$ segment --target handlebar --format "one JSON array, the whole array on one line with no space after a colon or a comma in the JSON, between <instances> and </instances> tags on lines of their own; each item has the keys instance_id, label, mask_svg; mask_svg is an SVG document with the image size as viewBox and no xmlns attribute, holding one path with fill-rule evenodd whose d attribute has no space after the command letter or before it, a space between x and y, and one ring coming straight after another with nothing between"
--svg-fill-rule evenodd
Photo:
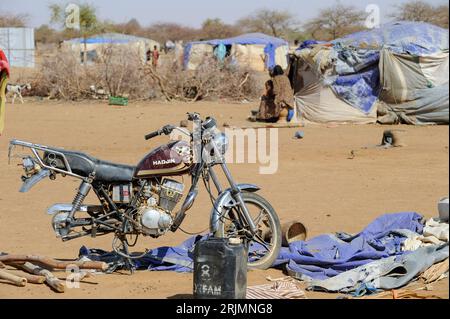
<instances>
[{"instance_id":1,"label":"handlebar","mask_svg":"<svg viewBox=\"0 0 450 319\"><path fill-rule=\"evenodd\" d=\"M145 136L145 140L149 140L155 137L160 135L160 131L158 130L159 131L155 131L150 133L146 135Z\"/></svg>"},{"instance_id":2,"label":"handlebar","mask_svg":"<svg viewBox=\"0 0 450 319\"><path fill-rule=\"evenodd\" d=\"M195 121L199 120L202 124L202 129L206 129L210 128L217 125L215 119L208 117L205 121L201 121L200 113L193 112L195 113L187 113L189 122L190 121ZM145 140L149 140L155 137L163 134L167 135L171 134L174 129L176 129L176 127L172 125L167 125L158 130L145 135Z\"/></svg>"},{"instance_id":3,"label":"handlebar","mask_svg":"<svg viewBox=\"0 0 450 319\"><path fill-rule=\"evenodd\" d=\"M163 134L167 135L171 134L175 127L171 125L167 125L165 126L159 130L152 132L146 135L145 134L145 139L148 140L155 137Z\"/></svg>"}]
</instances>

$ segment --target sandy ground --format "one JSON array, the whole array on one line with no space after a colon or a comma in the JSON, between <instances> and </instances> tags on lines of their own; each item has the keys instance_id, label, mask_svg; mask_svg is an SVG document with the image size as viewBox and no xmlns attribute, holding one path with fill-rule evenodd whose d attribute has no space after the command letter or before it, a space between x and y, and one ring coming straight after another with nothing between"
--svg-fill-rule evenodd
<instances>
[{"instance_id":1,"label":"sandy ground","mask_svg":"<svg viewBox=\"0 0 450 319\"><path fill-rule=\"evenodd\" d=\"M437 215L437 200L449 193L448 126L430 127L401 126L405 130L407 147L391 149L374 148L381 140L383 129L392 128L376 125L360 126L308 125L302 129L306 137L300 141L292 138L297 129L289 128L279 130L279 167L276 175L262 175L258 174L259 164L240 164L230 165L236 181L255 183L262 187L261 193L273 204L282 220L299 219L308 227L308 237L337 231L358 232L377 216L389 212L416 211L429 218ZM69 178L59 178L54 182L46 180L26 194L19 194L21 168L7 164L7 151L9 139L15 138L48 145L83 151L100 158L121 163L136 164L147 151L167 140L163 137L147 142L142 138L145 134L169 123L179 123L189 110L216 117L219 123L227 122L236 125L246 125L244 119L254 104L204 103L193 104L134 103L127 107L112 107L102 103L59 103L29 99L25 105L7 105L6 129L0 139L0 251L11 253L33 253L62 258L75 258L81 245L109 250L112 237L84 238L64 243L55 237L50 227L50 217L46 215L46 208L56 202L71 202L78 182ZM140 271L132 276L126 274L102 275L84 280L79 289L70 289L64 294L56 294L44 286L28 285L24 289L0 283L0 298L177 298L190 297L192 290L192 275L169 272L156 272ZM208 226L210 203L203 191L182 227L191 232L205 230ZM181 232L167 234L159 239L141 238L137 250L165 245L176 245L189 237ZM266 283L266 276L278 277L283 276L280 270L249 272L249 285ZM433 284L429 293L448 298L448 279ZM337 298L336 294L306 293L309 298ZM348 159L352 149L355 155L354 159Z\"/></svg>"}]
</instances>

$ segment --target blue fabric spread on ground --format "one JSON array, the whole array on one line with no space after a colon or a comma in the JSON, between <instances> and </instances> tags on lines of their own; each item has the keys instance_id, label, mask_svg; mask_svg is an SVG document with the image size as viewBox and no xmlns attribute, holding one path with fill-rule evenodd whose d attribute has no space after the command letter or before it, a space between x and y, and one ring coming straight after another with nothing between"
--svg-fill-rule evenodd
<instances>
[{"instance_id":1,"label":"blue fabric spread on ground","mask_svg":"<svg viewBox=\"0 0 450 319\"><path fill-rule=\"evenodd\" d=\"M325 279L375 260L391 256L404 254L401 249L401 244L406 238L400 230L408 230L417 233L422 233L423 227L421 223L422 216L416 213L399 213L384 215L378 218L370 224L360 233L354 236L349 236L343 233L332 235L322 235L305 242L301 241L291 243L288 248L283 248L277 260L277 265L286 264L287 270L302 279Z\"/></svg>"},{"instance_id":2,"label":"blue fabric spread on ground","mask_svg":"<svg viewBox=\"0 0 450 319\"><path fill-rule=\"evenodd\" d=\"M344 271L349 270L378 259L403 254L401 250L401 244L406 238L400 230L405 230L421 234L423 229L421 222L422 216L412 212L382 215L357 235L351 236L345 233L339 233L335 235L322 235L307 241L299 241L291 243L289 247L283 247L273 267L286 266L290 272L303 279L323 279L334 276ZM155 271L169 271L186 272L192 270L193 252L195 245L198 241L207 239L208 235L198 235L188 239L180 245L175 247L162 247L151 250L144 257L134 260L138 269L147 269ZM93 260L101 260L107 262L118 260L116 254L98 250L92 250L83 246L80 250L80 257L85 256ZM255 245L250 248L250 252L257 253L262 248Z\"/></svg>"}]
</instances>

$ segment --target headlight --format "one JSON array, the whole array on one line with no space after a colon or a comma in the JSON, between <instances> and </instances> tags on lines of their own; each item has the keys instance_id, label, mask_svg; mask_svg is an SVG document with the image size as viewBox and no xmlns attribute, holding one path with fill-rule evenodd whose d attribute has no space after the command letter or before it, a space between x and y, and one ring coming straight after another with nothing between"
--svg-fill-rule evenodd
<instances>
[{"instance_id":1,"label":"headlight","mask_svg":"<svg viewBox=\"0 0 450 319\"><path fill-rule=\"evenodd\" d=\"M225 154L228 148L229 144L229 140L225 133L220 133L216 135L215 136L212 141L214 144L215 149L216 149L223 155Z\"/></svg>"}]
</instances>

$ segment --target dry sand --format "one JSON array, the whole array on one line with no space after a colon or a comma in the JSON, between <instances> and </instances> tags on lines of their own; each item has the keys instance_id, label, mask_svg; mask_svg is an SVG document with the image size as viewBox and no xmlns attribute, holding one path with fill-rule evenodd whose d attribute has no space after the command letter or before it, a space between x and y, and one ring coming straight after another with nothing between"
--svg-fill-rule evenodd
<instances>
[{"instance_id":1,"label":"dry sand","mask_svg":"<svg viewBox=\"0 0 450 319\"><path fill-rule=\"evenodd\" d=\"M437 200L449 193L448 126L400 126L406 133L407 147L391 149L372 148L381 141L383 130L393 128L375 125L355 126L309 125L301 129L305 132L305 139L299 140L291 138L297 129L289 128L279 130L279 169L275 175L258 175L258 164L231 164L231 169L237 181L255 183L262 187L261 193L273 204L282 220L299 219L308 227L308 237L337 231L358 232L377 216L388 212L416 211L429 218L437 215ZM121 163L136 164L147 151L167 140L163 137L147 142L142 138L145 134L169 123L178 124L189 110L216 117L219 123L227 122L233 125L246 125L244 119L254 105L204 102L193 104L147 103L133 103L127 107L112 107L100 102L61 103L29 100L26 104L7 105L6 129L0 140L0 251L11 253L34 253L60 258L75 258L82 245L110 250L112 237L84 238L64 243L57 239L50 227L50 219L45 210L54 203L72 201L78 182L69 178L59 178L54 182L46 180L26 194L19 194L21 168L7 164L7 151L9 139L15 138L48 145L83 151L102 159ZM169 272L156 272L140 271L132 276L126 274L102 275L86 279L79 289L70 289L64 294L56 294L44 286L28 285L24 289L0 283L0 298L175 298L189 297L192 290L192 275ZM205 192L201 193L182 227L191 232L207 229L210 204ZM181 232L167 234L159 239L141 238L137 250L177 244L189 237ZM266 283L266 276L279 277L284 275L278 270L249 272L249 285ZM435 284L429 293L448 298L448 279ZM336 294L308 293L309 298L337 298ZM355 155L354 159L348 159L352 149Z\"/></svg>"}]
</instances>

